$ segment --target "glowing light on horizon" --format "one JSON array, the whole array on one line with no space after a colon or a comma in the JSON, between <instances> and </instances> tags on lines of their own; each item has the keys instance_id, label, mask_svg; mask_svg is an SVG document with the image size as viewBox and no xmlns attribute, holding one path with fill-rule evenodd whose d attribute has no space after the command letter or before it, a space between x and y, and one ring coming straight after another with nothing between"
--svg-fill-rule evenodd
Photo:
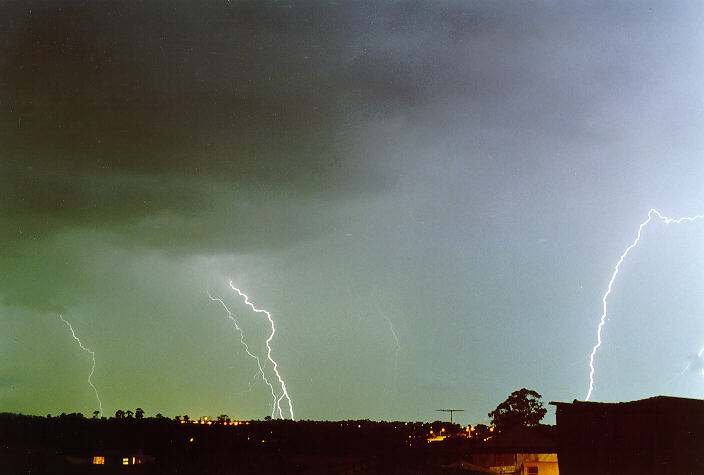
<instances>
[{"instance_id":1,"label":"glowing light on horizon","mask_svg":"<svg viewBox=\"0 0 704 475\"><path fill-rule=\"evenodd\" d=\"M71 332L73 338L79 345L81 349L87 352L91 355L92 359L92 365L91 370L88 377L88 382L94 391L97 400L99 405L99 412L102 417L103 410L102 403L98 393L98 391L92 381L92 377L94 373L96 364L95 353L91 350L84 346L80 340L77 336L71 324L60 314L58 315L62 322L66 324Z\"/></svg>"},{"instance_id":2,"label":"glowing light on horizon","mask_svg":"<svg viewBox=\"0 0 704 475\"><path fill-rule=\"evenodd\" d=\"M266 315L271 327L271 332L266 341L267 355L267 359L271 362L273 371L276 376L281 387L281 395L277 397L274 392L275 406L272 412L272 417L275 417L278 408L278 417L284 418L283 412L281 406L281 400L286 399L288 406L290 418L295 420L292 402L287 390L286 385L278 369L278 365L271 355L272 351L271 344L276 332L275 323L270 313L266 310L255 307L250 301L248 296L234 285L231 279L229 285L231 289L244 298L244 303L256 313L261 313Z\"/></svg>"},{"instance_id":3,"label":"glowing light on horizon","mask_svg":"<svg viewBox=\"0 0 704 475\"><path fill-rule=\"evenodd\" d=\"M692 222L704 218L704 215L698 215L690 217L670 218L663 215L655 209L650 209L646 220L639 225L635 240L627 247L618 260L610 279L605 293L602 299L603 309L602 314L597 329L597 342L591 351L589 365L590 369L589 376L589 388L584 400L589 401L593 392L594 386L594 379L595 369L594 362L596 354L602 343L602 332L607 316L607 300L612 291L614 282L620 270L621 265L630 251L638 245L644 228L650 223L655 216L667 224L673 223L678 224L685 222ZM704 353L704 348L701 349L700 354ZM704 376L704 369L702 373Z\"/></svg>"}]
</instances>

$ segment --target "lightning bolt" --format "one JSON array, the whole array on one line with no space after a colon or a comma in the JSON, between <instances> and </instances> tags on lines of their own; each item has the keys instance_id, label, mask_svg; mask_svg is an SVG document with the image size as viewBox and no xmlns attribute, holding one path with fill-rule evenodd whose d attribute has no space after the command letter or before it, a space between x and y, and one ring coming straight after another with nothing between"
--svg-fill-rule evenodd
<instances>
[{"instance_id":1,"label":"lightning bolt","mask_svg":"<svg viewBox=\"0 0 704 475\"><path fill-rule=\"evenodd\" d=\"M244 298L244 303L251 308L254 312L266 315L271 327L271 332L266 341L267 355L267 359L271 362L273 371L276 376L281 387L281 394L278 398L274 393L275 403L275 407L272 413L272 418L276 413L276 409L278 409L278 417L283 418L283 412L281 406L281 400L286 399L288 406L290 418L295 421L292 401L287 391L285 382L281 376L279 371L277 362L271 356L272 351L271 344L276 332L275 324L270 313L266 310L255 307L250 301L248 296L239 289L233 285L232 279L229 283L230 288L237 293L240 297Z\"/></svg>"},{"instance_id":2,"label":"lightning bolt","mask_svg":"<svg viewBox=\"0 0 704 475\"><path fill-rule=\"evenodd\" d=\"M398 370L399 356L401 349L400 341L394 327L393 323L389 317L382 311L380 305L379 307L378 301L374 300L373 303L376 310L379 315L385 320L389 327L389 330L394 341L396 349L395 352L395 363L394 367L396 371Z\"/></svg>"},{"instance_id":3,"label":"lightning bolt","mask_svg":"<svg viewBox=\"0 0 704 475\"><path fill-rule=\"evenodd\" d=\"M590 357L589 388L585 400L589 401L594 388L594 375L595 371L594 362L595 357L598 350L602 344L602 331L605 324L607 313L607 300L612 291L613 284L620 270L621 265L630 251L638 245L644 228L656 217L663 221L666 224L674 223L679 224L685 222L692 222L704 218L704 214L690 217L670 218L663 215L655 209L650 209L646 220L639 225L635 240L627 247L618 260L610 279L605 293L602 299L603 309L597 330L597 342L593 348ZM700 355L704 352L703 348Z\"/></svg>"},{"instance_id":4,"label":"lightning bolt","mask_svg":"<svg viewBox=\"0 0 704 475\"><path fill-rule=\"evenodd\" d=\"M92 359L92 365L90 373L88 377L88 382L94 391L97 400L98 400L100 414L101 416L103 412L102 403L98 393L98 391L92 381L92 377L96 366L95 353L91 350L84 346L80 340L77 336L71 324L60 314L58 315L62 322L66 324L71 332L73 338L79 345L81 349L87 352L91 355Z\"/></svg>"},{"instance_id":5,"label":"lightning bolt","mask_svg":"<svg viewBox=\"0 0 704 475\"><path fill-rule=\"evenodd\" d=\"M398 337L397 333L396 333L392 322L386 315L382 315L387 322L396 347L395 356L395 369L398 369L399 358L399 354L401 350L401 346Z\"/></svg>"},{"instance_id":6,"label":"lightning bolt","mask_svg":"<svg viewBox=\"0 0 704 475\"><path fill-rule=\"evenodd\" d=\"M668 381L668 385L678 378L682 376L687 372L692 370L696 372L700 372L704 377L704 358L702 357L704 354L704 346L696 356L692 355L691 360L685 367L682 371L677 374L671 379Z\"/></svg>"},{"instance_id":7,"label":"lightning bolt","mask_svg":"<svg viewBox=\"0 0 704 475\"><path fill-rule=\"evenodd\" d=\"M249 347L245 340L243 331L234 317L232 313L222 299L214 297L208 291L208 296L212 302L219 302L227 312L229 318L233 323L240 336L240 342L244 347L247 354L256 361L259 371L251 378L249 386L251 391L253 380L259 375L261 375L263 381L267 384L271 391L275 404L277 397L273 386L267 378L264 372L264 368L259 357L251 352ZM274 409L272 406L272 412ZM273 418L274 413L272 413Z\"/></svg>"}]
</instances>

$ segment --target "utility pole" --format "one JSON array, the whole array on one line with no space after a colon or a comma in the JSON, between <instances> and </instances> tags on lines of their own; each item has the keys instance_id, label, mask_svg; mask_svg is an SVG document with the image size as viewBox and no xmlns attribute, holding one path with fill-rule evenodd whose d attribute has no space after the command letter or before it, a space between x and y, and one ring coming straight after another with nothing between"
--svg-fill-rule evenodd
<instances>
[{"instance_id":1,"label":"utility pole","mask_svg":"<svg viewBox=\"0 0 704 475\"><path fill-rule=\"evenodd\" d=\"M456 412L461 412L465 410L461 409L438 409L435 411L444 412L449 412L450 414L450 422L453 423L453 413Z\"/></svg>"}]
</instances>

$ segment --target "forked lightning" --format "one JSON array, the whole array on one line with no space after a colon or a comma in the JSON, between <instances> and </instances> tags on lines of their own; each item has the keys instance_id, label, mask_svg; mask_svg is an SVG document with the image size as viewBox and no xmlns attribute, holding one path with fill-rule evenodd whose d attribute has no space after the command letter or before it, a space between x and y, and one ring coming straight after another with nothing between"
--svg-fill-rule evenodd
<instances>
[{"instance_id":1,"label":"forked lightning","mask_svg":"<svg viewBox=\"0 0 704 475\"><path fill-rule=\"evenodd\" d=\"M247 354L256 361L259 371L255 373L250 383L250 390L252 385L252 381L256 376L260 375L265 384L270 388L274 402L272 406L272 417L274 416L275 406L277 397L273 385L268 380L264 372L264 367L261 363L260 358L251 352L249 347L245 340L243 331L234 317L232 313L222 299L214 297L208 291L208 295L211 301L219 302L227 312L229 318L233 323L240 336L240 342L244 347Z\"/></svg>"},{"instance_id":2,"label":"forked lightning","mask_svg":"<svg viewBox=\"0 0 704 475\"><path fill-rule=\"evenodd\" d=\"M590 370L589 375L589 388L585 398L586 402L590 400L594 387L594 379L595 369L594 362L596 354L602 343L602 332L607 316L607 300L612 291L614 282L620 270L620 267L626 257L639 243L643 229L656 217L668 224L672 223L679 224L685 222L692 222L704 218L704 215L698 215L690 217L670 218L663 215L655 209L650 209L646 220L640 224L635 240L627 247L618 260L610 279L605 293L602 299L603 309L597 330L597 342L591 351L589 365ZM700 352L700 356L704 351L704 347ZM704 374L704 369L701 373Z\"/></svg>"},{"instance_id":3,"label":"forked lightning","mask_svg":"<svg viewBox=\"0 0 704 475\"><path fill-rule=\"evenodd\" d=\"M270 313L266 310L255 307L250 301L248 296L239 289L233 285L232 279L229 282L231 289L244 298L245 304L251 308L254 312L266 315L271 327L271 332L266 341L267 355L267 359L271 362L273 371L277 378L281 387L281 395L276 400L276 406L275 410L278 409L278 417L284 418L283 412L281 406L281 400L286 399L289 411L289 415L292 420L294 420L294 412L291 399L287 391L285 382L281 376L279 371L277 362L272 358L271 353L272 353L271 344L276 332L275 324Z\"/></svg>"},{"instance_id":4,"label":"forked lightning","mask_svg":"<svg viewBox=\"0 0 704 475\"><path fill-rule=\"evenodd\" d=\"M74 339L79 345L81 349L87 352L91 355L92 359L92 365L90 373L88 377L88 382L94 391L97 400L98 400L100 414L101 416L103 412L102 403L98 393L98 391L92 381L92 377L94 373L96 364L95 353L91 350L84 346L80 340L77 336L71 324L59 313L59 317L63 323L67 325Z\"/></svg>"}]
</instances>

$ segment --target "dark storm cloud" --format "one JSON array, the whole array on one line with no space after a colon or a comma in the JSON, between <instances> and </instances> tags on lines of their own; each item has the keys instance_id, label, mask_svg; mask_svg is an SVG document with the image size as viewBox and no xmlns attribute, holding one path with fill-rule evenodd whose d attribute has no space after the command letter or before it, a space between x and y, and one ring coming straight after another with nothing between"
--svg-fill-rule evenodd
<instances>
[{"instance_id":1,"label":"dark storm cloud","mask_svg":"<svg viewBox=\"0 0 704 475\"><path fill-rule=\"evenodd\" d=\"M335 133L358 113L368 116L417 102L423 91L424 71L415 70L410 57L397 57L377 31L365 31L366 16L360 12L299 7L288 9L261 4L181 9L173 6L142 7L126 3L102 5L50 4L25 10L8 54L4 92L7 124L6 141L13 153L36 164L95 170L104 169L163 174L204 174L233 179L258 179L281 185L291 179L323 173L339 173L344 181L370 177L354 177L359 157L352 161Z\"/></svg>"},{"instance_id":2,"label":"dark storm cloud","mask_svg":"<svg viewBox=\"0 0 704 475\"><path fill-rule=\"evenodd\" d=\"M567 9L473 2L362 2L339 4L315 2L214 2L199 4L117 2L9 2L0 7L1 66L0 212L4 218L0 239L8 270L3 285L10 301L32 303L34 287L43 289L43 310L61 303L53 276L26 271L44 266L62 275L77 249L64 249L49 240L66 231L76 239L94 239L128 248L154 248L185 254L276 250L326 233L340 224L337 202L384 190L420 159L395 150L390 157L381 152L399 130L382 128L385 121L400 121L399 129L418 127L434 141L456 126L468 153L483 147L488 151L464 169L517 170L524 175L539 173L551 163L525 148L538 127L543 135L579 130L581 117L598 104L615 99L603 87L626 82L648 65L646 59L624 61L623 34L607 25L642 24L649 10L583 6ZM595 40L593 24L602 24L603 34ZM80 271L72 271L65 281L80 281ZM492 194L500 191L486 179Z\"/></svg>"},{"instance_id":3,"label":"dark storm cloud","mask_svg":"<svg viewBox=\"0 0 704 475\"><path fill-rule=\"evenodd\" d=\"M43 237L63 228L90 226L130 233L132 223L165 215L189 218L193 227L209 232L220 241L219 225L209 231L207 219L199 224L199 218L226 199L245 204L223 219L257 215L285 215L291 200L312 203L384 188L388 182L383 170L354 143L363 124L397 115L428 100L438 88L438 73L449 64L453 45L446 44L446 31L467 26L451 24L454 16L445 12L424 22L423 15L430 12L425 4L392 5L386 9L370 3L347 6L309 4L292 6L264 2L238 3L215 2L198 7L167 3L135 4L131 2L43 2L4 5L1 101L3 129L0 185L4 194L0 209L9 220L2 237L11 241ZM326 223L290 223L288 239L296 239L296 228L308 235L324 231ZM162 241L187 244L183 233ZM445 23L439 40L432 36L438 21ZM139 234L132 234L126 241L139 242ZM148 245L159 245L160 240L145 240ZM212 186L219 187L219 196L213 196Z\"/></svg>"},{"instance_id":4,"label":"dark storm cloud","mask_svg":"<svg viewBox=\"0 0 704 475\"><path fill-rule=\"evenodd\" d=\"M81 297L75 288L86 286L84 272L96 240L129 248L155 248L187 254L258 251L278 248L328 232L339 220L330 202L384 189L389 183L383 165L374 161L359 140L368 124L405 113L430 99L438 87L438 73L449 59L431 33L436 20L424 25L421 17L427 9L421 4L383 8L370 3L347 6L307 4L290 7L272 2L233 3L213 2L197 7L170 2L142 4L119 2L20 2L3 4L0 27L2 41L0 96L2 129L0 176L2 227L0 233L4 271L0 280L4 303L51 311Z\"/></svg>"},{"instance_id":5,"label":"dark storm cloud","mask_svg":"<svg viewBox=\"0 0 704 475\"><path fill-rule=\"evenodd\" d=\"M210 2L197 7L186 3L82 2L43 2L5 5L2 101L2 210L14 223L2 232L17 240L19 232L40 237L66 227L95 226L127 232L135 222L164 215L187 217L195 228L208 232L208 222L198 217L229 200L246 204L223 219L268 214L276 206L284 216L291 200L311 204L388 187L387 167L365 149L365 127L387 118L402 117L432 123L455 102L465 115L482 121L484 127L523 129L550 121L563 126L590 102L600 85L587 75L581 88L562 87L581 72L579 57L595 53L561 47L555 38L585 34L573 26L584 10L538 10L517 4L506 7L480 4L420 2L334 4L261 2ZM591 73L607 81L618 80L611 65L613 54ZM305 235L325 231L326 223L304 223ZM178 234L164 241L188 243ZM216 242L222 237L217 226L212 232ZM296 239L295 225L288 238ZM138 243L138 233L127 240ZM402 158L393 167L404 167Z\"/></svg>"}]
</instances>

